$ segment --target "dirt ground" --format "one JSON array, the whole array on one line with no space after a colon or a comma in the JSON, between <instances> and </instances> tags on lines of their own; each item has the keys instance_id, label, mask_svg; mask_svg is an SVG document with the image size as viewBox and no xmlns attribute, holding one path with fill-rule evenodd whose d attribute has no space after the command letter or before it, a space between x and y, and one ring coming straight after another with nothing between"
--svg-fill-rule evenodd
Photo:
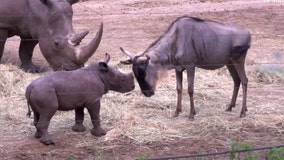
<instances>
[{"instance_id":1,"label":"dirt ground","mask_svg":"<svg viewBox=\"0 0 284 160\"><path fill-rule=\"evenodd\" d=\"M100 23L104 22L104 32L101 44L95 55L90 61L102 59L106 51L111 54L113 64L117 64L126 57L121 54L119 48L121 46L135 53L144 51L158 36L162 34L173 20L180 16L187 15L240 25L251 31L253 39L246 63L249 76L254 77L252 72L254 65L263 64L283 64L284 17L283 13L284 2L279 2L267 0L164 0L122 0L118 1L108 0L92 0L85 2L80 2L74 5L74 26L76 31L91 30L87 40L94 36ZM239 142L250 141L256 147L284 144L284 107L284 83L274 83L270 84L250 81L248 101L249 116L253 117L254 112L259 123L245 123L247 118L239 119L240 102L235 113L229 119L233 129L230 133L221 128L211 133L209 137L190 138L176 137L168 139L139 141L131 136L123 136L110 140L94 137L89 132L78 133L72 132L70 126L50 131L56 144L52 146L46 146L40 143L33 137L34 127L23 127L17 132L2 132L5 136L0 139L0 151L1 159L76 159L138 159L179 155L187 155L199 153L223 151L229 149L228 140L232 139ZM19 64L15 46L8 42L3 59L4 63ZM185 121L188 110L185 110L185 114L170 125L179 125L200 127L192 122ZM37 49L34 59L35 63L46 67L48 66ZM171 83L174 90L175 80L171 71L163 83ZM199 124L202 118L210 115L210 111L205 113L205 109L198 112ZM1 126L1 128L17 127L18 123ZM267 119L268 115L281 117L274 121ZM200 88L196 97L206 98ZM174 108L176 96L172 96L172 103L167 104ZM140 103L147 103L146 98L137 100L135 104ZM234 123L243 123L243 127L234 128ZM212 107L214 110L214 100L208 95ZM260 125L262 121L271 124L271 126ZM226 96L231 97L230 87ZM221 115L227 114L220 108ZM224 117L218 117L220 124ZM269 104L273 108L264 108ZM216 82L217 87L223 82ZM158 114L162 110L156 109ZM218 157L210 157L207 159L213 159ZM148 110L154 109L149 106ZM216 91L211 94L218 94ZM250 109L257 106L257 109ZM213 126L208 125L207 129Z\"/></svg>"}]
</instances>

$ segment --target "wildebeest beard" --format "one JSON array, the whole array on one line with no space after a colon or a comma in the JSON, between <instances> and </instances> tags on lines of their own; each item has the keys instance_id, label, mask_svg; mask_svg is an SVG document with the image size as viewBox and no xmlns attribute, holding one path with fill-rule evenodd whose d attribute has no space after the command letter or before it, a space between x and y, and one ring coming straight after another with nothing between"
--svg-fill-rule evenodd
<instances>
[{"instance_id":1,"label":"wildebeest beard","mask_svg":"<svg viewBox=\"0 0 284 160\"><path fill-rule=\"evenodd\" d=\"M150 96L154 95L154 91L150 85L146 82L146 70L148 66L149 62L150 61L148 61L144 63L140 64L137 62L137 58L140 56L136 56L135 58L134 56L133 63L133 72L137 80L139 85L142 92L146 97L150 97Z\"/></svg>"}]
</instances>

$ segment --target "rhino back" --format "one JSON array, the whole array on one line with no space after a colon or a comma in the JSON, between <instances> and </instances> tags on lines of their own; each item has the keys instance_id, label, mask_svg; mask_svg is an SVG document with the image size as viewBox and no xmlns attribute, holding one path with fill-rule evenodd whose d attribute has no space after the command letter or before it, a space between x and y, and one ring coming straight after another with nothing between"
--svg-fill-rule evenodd
<instances>
[{"instance_id":1,"label":"rhino back","mask_svg":"<svg viewBox=\"0 0 284 160\"><path fill-rule=\"evenodd\" d=\"M29 36L29 30L27 24L25 23L29 21L25 20L28 18L27 14L29 9L28 6L27 0L14 1L8 0L3 0L1 1L0 10L0 29L8 29L8 36L10 37L16 35L25 36Z\"/></svg>"},{"instance_id":2,"label":"rhino back","mask_svg":"<svg viewBox=\"0 0 284 160\"><path fill-rule=\"evenodd\" d=\"M44 24L43 21L47 15L46 14L47 8L46 6L42 4L40 0L1 0L0 11L0 29L5 29L9 31L8 36L11 37L15 35L23 36L24 37L28 37L32 36L33 38L37 38L38 30L40 28L39 25Z\"/></svg>"},{"instance_id":3,"label":"rhino back","mask_svg":"<svg viewBox=\"0 0 284 160\"><path fill-rule=\"evenodd\" d=\"M101 98L104 93L104 88L103 84L98 77L91 73L81 70L74 71L60 71L40 78L34 81L31 85L33 87L32 91L34 96L36 96L32 98L48 103L47 101L51 101L51 100L56 101L58 106L58 110L72 110L79 107L93 103L97 101ZM49 100L45 97L50 97L54 95L55 99L49 98Z\"/></svg>"}]
</instances>

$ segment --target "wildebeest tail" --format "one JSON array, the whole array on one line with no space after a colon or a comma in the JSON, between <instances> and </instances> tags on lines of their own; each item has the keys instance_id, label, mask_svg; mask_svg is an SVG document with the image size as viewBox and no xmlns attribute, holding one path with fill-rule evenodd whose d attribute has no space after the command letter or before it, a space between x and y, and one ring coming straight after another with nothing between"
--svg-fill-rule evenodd
<instances>
[{"instance_id":1,"label":"wildebeest tail","mask_svg":"<svg viewBox=\"0 0 284 160\"><path fill-rule=\"evenodd\" d=\"M247 51L250 47L250 45L244 45L240 46L235 46L233 49L233 53L246 53Z\"/></svg>"}]
</instances>

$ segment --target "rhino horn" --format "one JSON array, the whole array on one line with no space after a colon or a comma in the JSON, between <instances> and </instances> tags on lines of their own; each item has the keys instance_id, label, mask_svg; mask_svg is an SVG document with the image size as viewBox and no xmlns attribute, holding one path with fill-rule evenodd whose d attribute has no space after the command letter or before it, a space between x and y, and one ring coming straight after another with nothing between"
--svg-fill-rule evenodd
<instances>
[{"instance_id":1,"label":"rhino horn","mask_svg":"<svg viewBox=\"0 0 284 160\"><path fill-rule=\"evenodd\" d=\"M103 23L101 23L100 27L97 33L96 34L95 38L93 38L91 42L88 44L84 46L80 46L76 46L80 48L76 48L75 51L76 61L80 64L81 64L87 61L94 53L97 49L100 43L102 37L103 31Z\"/></svg>"},{"instance_id":2,"label":"rhino horn","mask_svg":"<svg viewBox=\"0 0 284 160\"><path fill-rule=\"evenodd\" d=\"M70 40L69 43L74 46L75 46L79 45L82 40L89 32L90 31L85 31L85 32L78 34L74 35Z\"/></svg>"}]
</instances>

